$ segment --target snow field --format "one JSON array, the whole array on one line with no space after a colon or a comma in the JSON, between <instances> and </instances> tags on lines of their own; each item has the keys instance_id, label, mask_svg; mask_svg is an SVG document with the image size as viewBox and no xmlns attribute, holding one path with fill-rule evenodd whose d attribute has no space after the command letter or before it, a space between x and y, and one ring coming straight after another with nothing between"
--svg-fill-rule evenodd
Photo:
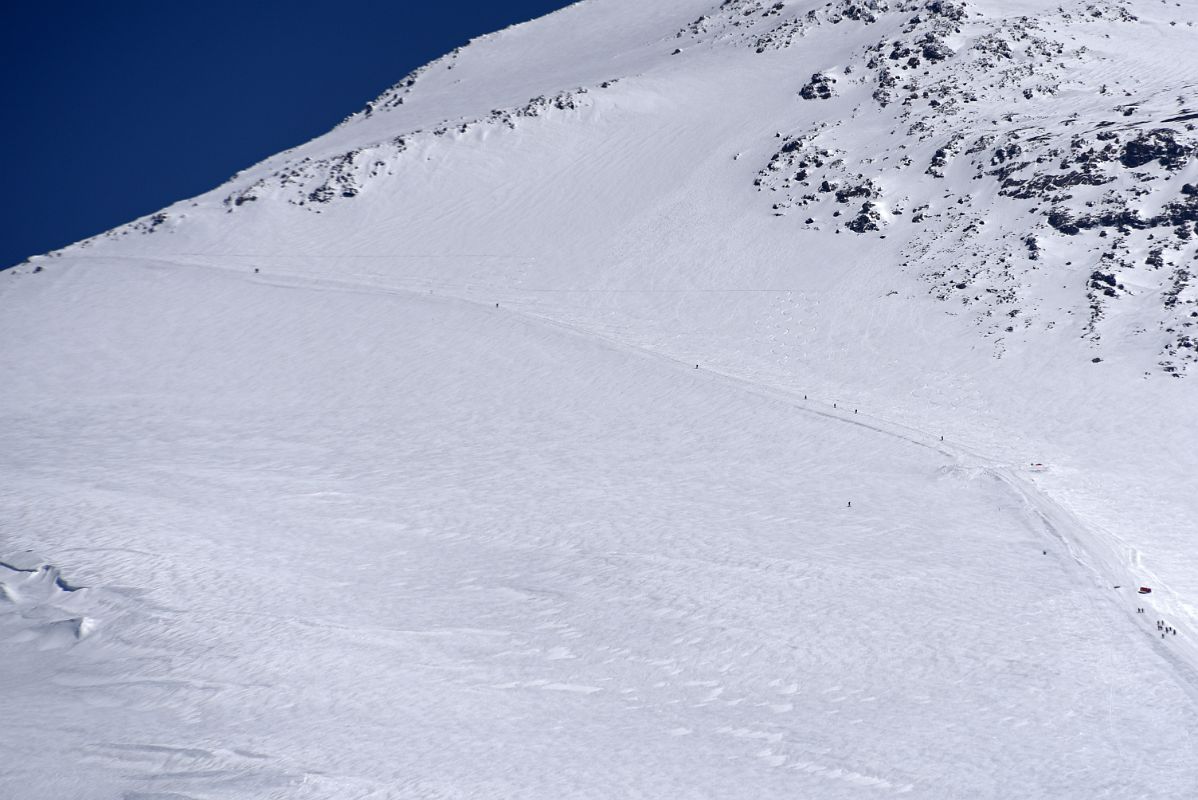
<instances>
[{"instance_id":1,"label":"snow field","mask_svg":"<svg viewBox=\"0 0 1198 800\"><path fill-rule=\"evenodd\" d=\"M504 309L425 294L272 283L270 276L117 262L82 264L21 288L20 314L5 317L4 398L4 538L54 555L96 630L67 650L40 650L17 635L0 646L26 666L22 681L2 688L5 792L26 797L268 797L670 796L1102 796L1113 793L1180 798L1195 784L1193 699L1106 588L1080 569L1003 483L943 453L742 389L715 375L564 330ZM37 329L66 302L71 325ZM6 631L30 626L21 612L3 615ZM94 603L88 595L120 596L120 608Z\"/></svg>"}]
</instances>

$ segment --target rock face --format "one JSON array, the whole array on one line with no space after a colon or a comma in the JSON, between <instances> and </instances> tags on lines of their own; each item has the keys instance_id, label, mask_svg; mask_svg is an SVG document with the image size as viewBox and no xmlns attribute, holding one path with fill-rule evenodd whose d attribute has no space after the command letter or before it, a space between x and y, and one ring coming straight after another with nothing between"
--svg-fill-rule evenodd
<instances>
[{"instance_id":1,"label":"rock face","mask_svg":"<svg viewBox=\"0 0 1198 800\"><path fill-rule=\"evenodd\" d=\"M1136 137L1125 143L1120 158L1121 163L1125 168L1133 169L1145 166L1155 161L1167 170L1176 171L1185 166L1193 157L1195 150L1194 144L1179 143L1178 132L1170 128L1159 128L1144 132L1139 132Z\"/></svg>"},{"instance_id":2,"label":"rock face","mask_svg":"<svg viewBox=\"0 0 1198 800\"><path fill-rule=\"evenodd\" d=\"M800 97L807 100L824 99L830 99L834 94L835 79L823 74L815 73L809 82L803 86L799 93Z\"/></svg>"}]
</instances>

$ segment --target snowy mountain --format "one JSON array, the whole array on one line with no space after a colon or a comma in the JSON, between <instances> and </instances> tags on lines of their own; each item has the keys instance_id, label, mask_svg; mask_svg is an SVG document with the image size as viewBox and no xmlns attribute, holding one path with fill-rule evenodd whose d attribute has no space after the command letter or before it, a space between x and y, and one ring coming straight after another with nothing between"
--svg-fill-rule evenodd
<instances>
[{"instance_id":1,"label":"snowy mountain","mask_svg":"<svg viewBox=\"0 0 1198 800\"><path fill-rule=\"evenodd\" d=\"M1198 9L1156 0L779 0L585 0L555 14L481 38L410 75L323 137L255 165L209 193L0 274L0 475L0 796L39 798L809 797L1193 797L1198 790L1198 438L1198 287Z\"/></svg>"}]
</instances>

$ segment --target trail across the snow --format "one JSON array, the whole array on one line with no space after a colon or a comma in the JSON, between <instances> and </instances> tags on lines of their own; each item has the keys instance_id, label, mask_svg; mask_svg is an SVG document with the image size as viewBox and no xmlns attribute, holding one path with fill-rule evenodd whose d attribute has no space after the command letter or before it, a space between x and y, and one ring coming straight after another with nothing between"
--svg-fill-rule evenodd
<instances>
[{"instance_id":1,"label":"trail across the snow","mask_svg":"<svg viewBox=\"0 0 1198 800\"><path fill-rule=\"evenodd\" d=\"M1041 497L1017 469L864 407L719 371L624 338L638 329L596 331L566 313L477 287L389 286L382 277L303 275L303 264L259 270L148 259L68 264L11 286L17 314L2 321L19 345L0 360L6 384L3 433L3 588L12 602L0 619L6 674L0 698L12 714L0 744L18 755L0 769L0 785L22 796L104 798L140 791L180 796L421 797L441 785L453 796L664 796L853 797L864 788L917 797L1091 796L1103 785L1149 795L1161 778L1119 759L1144 752L1171 771L1159 796L1190 796L1195 698L1174 664L1153 655L1178 643L1137 639L1150 614L1128 620L1122 592L1080 565L1100 567L1076 521ZM1071 752L1095 756L1062 773Z\"/></svg>"},{"instance_id":2,"label":"trail across the snow","mask_svg":"<svg viewBox=\"0 0 1198 800\"><path fill-rule=\"evenodd\" d=\"M869 430L938 452L954 460L958 469L979 471L1000 480L1026 507L1031 524L1038 526L1047 539L1062 546L1067 556L1091 578L1097 588L1111 588L1124 611L1134 613L1133 606L1147 608L1140 622L1164 618L1172 627L1184 626L1184 640L1165 639L1159 648L1167 660L1175 664L1191 696L1198 698L1198 648L1193 644L1198 625L1190 606L1145 566L1138 551L1108 531L1095 531L1019 472L1019 468L925 430L898 423L855 409L842 408L832 402L797 395L793 392L725 372L691 364L664 353L624 343L609 336L539 314L517 311L513 313L654 358L676 369L698 369L708 376L760 396L782 402L804 413ZM1152 595L1136 594L1141 583L1152 587ZM1145 631L1155 638L1154 629Z\"/></svg>"},{"instance_id":3,"label":"trail across the snow","mask_svg":"<svg viewBox=\"0 0 1198 800\"><path fill-rule=\"evenodd\" d=\"M1000 482L1025 506L1029 525L1040 531L1048 544L1056 544L1099 591L1110 590L1110 596L1124 612L1134 615L1139 624L1162 618L1181 631L1183 636L1155 642L1164 658L1175 666L1191 696L1198 700L1198 646L1194 645L1198 622L1193 615L1193 607L1146 568L1138 551L1108 531L1091 528L1025 476L1018 467L926 430L889 420L861 408L840 407L839 403L805 396L790 390L704 366L544 314L521 309L519 305L479 299L477 286L471 286L473 297L442 283L434 289L418 289L375 282L313 277L297 273L273 270L249 275L256 282L279 286L365 294L388 294L415 297L435 296L439 301L450 301L512 315L530 323L547 326L680 371L693 372L745 392L786 405L802 413L864 429L937 452L954 461L953 469L989 475ZM245 275L245 267L235 268L193 261L179 262L174 265ZM1142 583L1153 588L1150 595L1135 594ZM1145 628L1145 633L1155 640L1156 628ZM1135 607L1145 607L1145 615L1135 615Z\"/></svg>"}]
</instances>

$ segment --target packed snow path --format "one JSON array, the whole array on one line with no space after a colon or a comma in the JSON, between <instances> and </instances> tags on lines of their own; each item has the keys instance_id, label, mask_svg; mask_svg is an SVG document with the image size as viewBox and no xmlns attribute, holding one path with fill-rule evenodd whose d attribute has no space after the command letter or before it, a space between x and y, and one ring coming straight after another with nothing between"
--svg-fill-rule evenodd
<instances>
[{"instance_id":1,"label":"packed snow path","mask_svg":"<svg viewBox=\"0 0 1198 800\"><path fill-rule=\"evenodd\" d=\"M794 397L494 308L445 297L151 263L71 264L7 288L3 359L0 641L3 659L0 795L31 798L604 797L1115 796L1188 797L1198 784L1197 709L1186 677L1110 590L1045 537L1044 519L1066 538L1083 536L1008 473L872 419L799 405Z\"/></svg>"}]
</instances>

